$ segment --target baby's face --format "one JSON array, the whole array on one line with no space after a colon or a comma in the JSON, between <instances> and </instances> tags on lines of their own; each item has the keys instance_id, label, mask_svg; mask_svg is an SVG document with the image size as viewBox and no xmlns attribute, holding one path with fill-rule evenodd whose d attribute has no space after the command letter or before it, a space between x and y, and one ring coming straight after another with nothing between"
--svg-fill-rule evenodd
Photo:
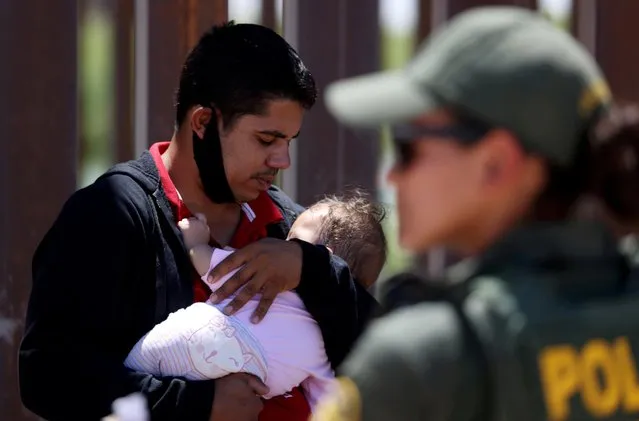
<instances>
[{"instance_id":1,"label":"baby's face","mask_svg":"<svg viewBox=\"0 0 639 421\"><path fill-rule=\"evenodd\" d=\"M328 205L315 205L300 214L291 228L287 239L299 239L313 244L317 244L320 229L324 218L328 215L329 209Z\"/></svg>"}]
</instances>

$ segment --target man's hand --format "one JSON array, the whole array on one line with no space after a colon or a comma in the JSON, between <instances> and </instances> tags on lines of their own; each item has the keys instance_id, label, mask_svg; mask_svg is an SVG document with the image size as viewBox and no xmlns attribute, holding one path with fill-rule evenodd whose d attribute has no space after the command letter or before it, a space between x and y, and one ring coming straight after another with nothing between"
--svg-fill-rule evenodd
<instances>
[{"instance_id":1,"label":"man's hand","mask_svg":"<svg viewBox=\"0 0 639 421\"><path fill-rule=\"evenodd\" d=\"M257 421L260 412L263 406L260 396L268 393L268 387L262 383L259 379L252 375L244 373L235 373L216 380L215 385L215 393L212 411L210 421Z\"/></svg>"},{"instance_id":2,"label":"man's hand","mask_svg":"<svg viewBox=\"0 0 639 421\"><path fill-rule=\"evenodd\" d=\"M277 294L296 288L299 284L302 267L302 248L295 242L269 238L265 238L236 251L215 267L209 276L209 282L215 282L226 274L239 267L245 265L211 296L212 301L216 303L230 296L243 286L237 295L224 310L226 314L232 314L239 309L255 295L261 294L260 302L251 319L252 322L257 323L263 319Z\"/></svg>"}]
</instances>

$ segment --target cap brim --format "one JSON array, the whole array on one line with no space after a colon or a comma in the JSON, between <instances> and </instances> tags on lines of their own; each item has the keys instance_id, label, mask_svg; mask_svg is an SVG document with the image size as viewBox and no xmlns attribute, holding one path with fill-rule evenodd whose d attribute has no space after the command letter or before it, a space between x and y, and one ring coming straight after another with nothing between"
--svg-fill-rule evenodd
<instances>
[{"instance_id":1,"label":"cap brim","mask_svg":"<svg viewBox=\"0 0 639 421\"><path fill-rule=\"evenodd\" d=\"M325 93L325 102L328 110L338 121L349 126L365 128L411 120L424 113L439 107L439 102L433 97L424 92L416 83L411 81L404 71L393 71L361 76L336 82L328 86Z\"/></svg>"}]
</instances>

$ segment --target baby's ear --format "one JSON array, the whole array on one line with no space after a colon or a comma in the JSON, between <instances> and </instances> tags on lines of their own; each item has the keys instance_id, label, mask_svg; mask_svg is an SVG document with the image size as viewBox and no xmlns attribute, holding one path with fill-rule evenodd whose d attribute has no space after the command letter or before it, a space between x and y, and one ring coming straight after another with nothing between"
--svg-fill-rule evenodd
<instances>
[{"instance_id":1,"label":"baby's ear","mask_svg":"<svg viewBox=\"0 0 639 421\"><path fill-rule=\"evenodd\" d=\"M194 216L200 221L206 224L207 222L206 216L204 214L200 213L196 213Z\"/></svg>"}]
</instances>

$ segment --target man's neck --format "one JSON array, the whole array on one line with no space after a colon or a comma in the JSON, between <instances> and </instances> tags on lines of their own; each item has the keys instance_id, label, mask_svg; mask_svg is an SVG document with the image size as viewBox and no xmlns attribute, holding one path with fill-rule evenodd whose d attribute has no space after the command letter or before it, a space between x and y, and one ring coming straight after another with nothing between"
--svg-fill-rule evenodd
<instances>
[{"instance_id":1,"label":"man's neck","mask_svg":"<svg viewBox=\"0 0 639 421\"><path fill-rule=\"evenodd\" d=\"M235 220L241 209L237 203L219 204L212 202L204 192L199 179L199 173L195 164L192 147L178 138L179 134L175 134L171 140L170 144L166 151L161 156L163 162L182 200L192 213L204 213L208 219L212 217L219 221L230 220Z\"/></svg>"}]
</instances>

